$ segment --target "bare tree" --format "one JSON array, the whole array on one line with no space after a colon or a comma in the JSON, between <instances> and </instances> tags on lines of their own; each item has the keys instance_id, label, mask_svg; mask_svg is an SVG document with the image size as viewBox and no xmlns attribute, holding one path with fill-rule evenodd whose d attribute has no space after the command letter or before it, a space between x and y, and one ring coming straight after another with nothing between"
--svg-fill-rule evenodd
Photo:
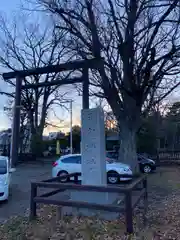
<instances>
[{"instance_id":1,"label":"bare tree","mask_svg":"<svg viewBox=\"0 0 180 240\"><path fill-rule=\"evenodd\" d=\"M179 56L180 50L180 33L179 29L180 15L180 5L179 0L164 0L160 1L152 0L83 0L66 1L52 0L38 0L43 8L48 9L57 20L56 27L59 31L63 30L67 31L66 40L71 51L77 56L85 59L93 57L104 57L104 64L99 68L98 75L91 82L92 86L96 86L100 90L97 94L102 97L106 98L116 118L121 130L120 135L121 144L119 156L120 160L131 164L132 168L135 170L137 166L136 147L136 132L140 125L142 113L146 113L151 109L152 105L160 101L176 88L180 84L177 80L177 75L180 70L180 60Z\"/></svg>"},{"instance_id":2,"label":"bare tree","mask_svg":"<svg viewBox=\"0 0 180 240\"><path fill-rule=\"evenodd\" d=\"M38 23L31 22L26 17L28 16L24 16L10 25L1 17L0 36L0 66L8 70L25 70L31 68L35 68L52 64L57 64L64 60L65 49L63 46L63 39L64 31L61 31L56 34L53 28L48 25L46 28ZM65 99L65 93L61 93L58 86L53 87L49 87L34 89L22 90L21 111L21 123L27 124L27 119L30 123L32 136L32 146L38 146L37 142L41 143L43 131L45 126L48 113L55 104L62 107L61 101ZM23 79L25 84L32 83L38 83L42 81L46 82L55 80L58 78L65 78L66 76L59 74L47 74L43 75L37 75ZM4 94L13 99L15 83L13 79L7 82L13 91L11 92L0 91ZM8 102L11 103L10 107L12 107L12 99ZM36 147L34 150L33 151L36 151Z\"/></svg>"}]
</instances>

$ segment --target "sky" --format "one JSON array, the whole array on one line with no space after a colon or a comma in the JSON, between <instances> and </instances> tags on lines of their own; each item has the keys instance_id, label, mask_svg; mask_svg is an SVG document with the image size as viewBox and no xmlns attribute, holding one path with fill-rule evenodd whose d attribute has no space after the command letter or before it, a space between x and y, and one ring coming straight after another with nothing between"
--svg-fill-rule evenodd
<instances>
[{"instance_id":1,"label":"sky","mask_svg":"<svg viewBox=\"0 0 180 240\"><path fill-rule=\"evenodd\" d=\"M50 113L48 117L48 122L53 124L52 125L54 126L49 126L45 131L45 134L48 134L50 132L59 131L61 130L66 132L69 131L70 127L70 120L69 103L65 104L65 108L61 109L60 107L55 107L53 112ZM22 0L3 0L0 5L0 13L6 16L7 19L12 19L16 14L19 10L22 5ZM81 97L80 97L75 93L75 89L71 88L73 90L68 89L69 92L73 92L73 94L68 94L67 97L69 99L73 99L73 125L80 124L80 119L81 101ZM0 130L7 129L5 128L11 127L11 123L9 119L4 112L4 108L7 104L7 97L0 95ZM7 85L2 82L0 84L0 89L4 91L8 90L7 89ZM63 87L61 92L66 91L67 91L67 87ZM0 73L2 73L4 69L0 68ZM59 127L58 128L52 127L55 126L54 125Z\"/></svg>"},{"instance_id":2,"label":"sky","mask_svg":"<svg viewBox=\"0 0 180 240\"><path fill-rule=\"evenodd\" d=\"M8 18L12 18L10 17L15 14L15 11L17 11L19 6L20 6L20 0L2 0L0 6L0 13L7 16ZM7 98L1 95L0 96L0 130L4 129L11 126L11 121L10 123L9 119L4 112L4 106L5 106L7 102ZM7 87L6 84L5 84L1 82L0 85L0 89L6 91ZM3 70L1 68L0 70L1 74Z\"/></svg>"}]
</instances>

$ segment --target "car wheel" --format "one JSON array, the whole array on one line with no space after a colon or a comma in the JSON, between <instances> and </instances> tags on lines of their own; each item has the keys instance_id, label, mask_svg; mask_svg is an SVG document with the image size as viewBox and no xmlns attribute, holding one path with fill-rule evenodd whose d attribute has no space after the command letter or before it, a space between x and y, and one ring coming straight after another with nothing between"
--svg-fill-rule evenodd
<instances>
[{"instance_id":1,"label":"car wheel","mask_svg":"<svg viewBox=\"0 0 180 240\"><path fill-rule=\"evenodd\" d=\"M152 169L150 165L144 165L143 168L143 172L145 173L149 173L153 170Z\"/></svg>"},{"instance_id":2,"label":"car wheel","mask_svg":"<svg viewBox=\"0 0 180 240\"><path fill-rule=\"evenodd\" d=\"M107 179L108 183L113 184L117 184L119 182L119 178L118 173L114 171L111 171L107 173Z\"/></svg>"},{"instance_id":3,"label":"car wheel","mask_svg":"<svg viewBox=\"0 0 180 240\"><path fill-rule=\"evenodd\" d=\"M68 172L64 171L60 171L57 176L60 177L64 176L68 174ZM66 177L62 179L59 179L59 182L63 183L68 182L69 178L67 177Z\"/></svg>"}]
</instances>

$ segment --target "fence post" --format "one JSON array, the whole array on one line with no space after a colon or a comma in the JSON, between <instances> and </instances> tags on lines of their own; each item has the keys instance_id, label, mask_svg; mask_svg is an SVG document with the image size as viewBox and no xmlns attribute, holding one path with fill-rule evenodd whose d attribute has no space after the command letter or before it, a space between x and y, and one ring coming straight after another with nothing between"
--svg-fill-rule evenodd
<instances>
[{"instance_id":1,"label":"fence post","mask_svg":"<svg viewBox=\"0 0 180 240\"><path fill-rule=\"evenodd\" d=\"M143 188L145 189L144 200L144 211L143 215L144 221L144 225L146 225L146 215L148 207L148 199L147 184L147 176L146 176L143 181Z\"/></svg>"},{"instance_id":2,"label":"fence post","mask_svg":"<svg viewBox=\"0 0 180 240\"><path fill-rule=\"evenodd\" d=\"M132 191L130 191L126 193L125 201L126 221L126 225L127 233L131 233L129 234L133 233L133 216L132 201Z\"/></svg>"},{"instance_id":3,"label":"fence post","mask_svg":"<svg viewBox=\"0 0 180 240\"><path fill-rule=\"evenodd\" d=\"M34 200L34 199L37 195L37 187L35 183L31 183L31 189L30 204L30 220L33 220L37 215L36 211L37 205L35 201Z\"/></svg>"}]
</instances>

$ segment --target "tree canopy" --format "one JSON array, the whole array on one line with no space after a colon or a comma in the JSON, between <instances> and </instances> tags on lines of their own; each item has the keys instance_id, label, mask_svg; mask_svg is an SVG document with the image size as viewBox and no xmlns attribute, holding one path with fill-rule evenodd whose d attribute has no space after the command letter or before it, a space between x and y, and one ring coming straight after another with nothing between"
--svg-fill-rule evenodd
<instances>
[{"instance_id":1,"label":"tree canopy","mask_svg":"<svg viewBox=\"0 0 180 240\"><path fill-rule=\"evenodd\" d=\"M119 158L123 161L131 163L133 170L137 165L135 140L136 132L140 125L142 113L147 113L155 103L160 101L179 85L176 74L180 71L180 60L179 56L180 50L180 30L179 32L180 7L179 0L164 0L160 2L155 0L123 0L111 1L91 0L59 1L39 0L40 4L56 16L56 29L67 31L66 40L67 45L78 59L79 58L103 57L104 61L99 68L98 74L91 80L91 84L99 90L96 94L106 99L114 114L121 129L121 144Z\"/></svg>"}]
</instances>

